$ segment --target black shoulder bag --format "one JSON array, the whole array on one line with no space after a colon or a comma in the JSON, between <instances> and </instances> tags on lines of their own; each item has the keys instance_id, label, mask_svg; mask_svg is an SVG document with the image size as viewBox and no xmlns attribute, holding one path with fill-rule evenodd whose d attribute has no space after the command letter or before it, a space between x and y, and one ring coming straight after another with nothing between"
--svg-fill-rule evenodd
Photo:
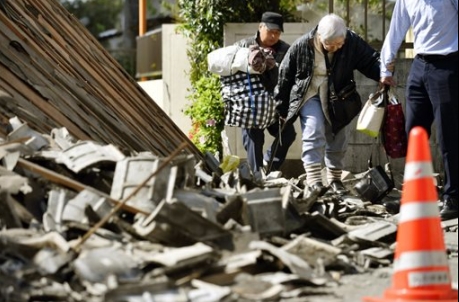
<instances>
[{"instance_id":1,"label":"black shoulder bag","mask_svg":"<svg viewBox=\"0 0 459 302\"><path fill-rule=\"evenodd\" d=\"M356 84L354 80L344 87L340 92L336 93L333 82L332 75L333 69L330 64L327 52L325 50L324 53L327 71L329 88L328 107L328 111L332 125L332 132L335 134L347 125L358 115L362 108L362 103L361 98L356 89Z\"/></svg>"},{"instance_id":2,"label":"black shoulder bag","mask_svg":"<svg viewBox=\"0 0 459 302\"><path fill-rule=\"evenodd\" d=\"M384 167L380 166L382 165L373 166L372 157L373 159L373 151L378 147L375 139L370 157L368 161L368 170L365 174L364 177L355 184L354 189L363 200L372 202L373 203L377 203L381 201L386 195L390 193L395 186L393 174L391 169L389 160L386 153L387 164L389 169L390 176L386 174Z\"/></svg>"}]
</instances>

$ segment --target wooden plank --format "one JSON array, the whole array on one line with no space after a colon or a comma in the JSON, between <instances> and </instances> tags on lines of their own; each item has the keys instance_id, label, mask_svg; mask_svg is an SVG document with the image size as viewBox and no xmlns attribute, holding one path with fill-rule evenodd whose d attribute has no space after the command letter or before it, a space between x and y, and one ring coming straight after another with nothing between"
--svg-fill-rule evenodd
<instances>
[{"instance_id":1,"label":"wooden plank","mask_svg":"<svg viewBox=\"0 0 459 302\"><path fill-rule=\"evenodd\" d=\"M3 80L16 88L16 92L11 94L13 100L14 100L19 104L18 100L21 100L23 104L29 102L29 105L37 105L32 107L32 113L39 114L43 114L51 120L57 121L57 125L53 125L46 119L41 119L40 122L49 124L47 131L51 127L59 125L65 125L69 132L75 135L81 139L90 139L90 137L71 121L64 116L47 102L31 90L29 86L25 85L22 81L18 81L9 70L5 68L0 64L0 73ZM23 114L15 114L21 116L28 124L31 120L25 116L23 111ZM35 122L35 127L40 126ZM4 112L8 109L5 107Z\"/></svg>"},{"instance_id":2,"label":"wooden plank","mask_svg":"<svg viewBox=\"0 0 459 302\"><path fill-rule=\"evenodd\" d=\"M121 204L121 202L115 199L111 198L111 196L96 189L85 185L79 182L72 179L59 174L34 163L21 158L18 161L18 166L19 166L29 171L37 174L54 183L73 190L80 192L84 190L87 190L107 199L115 205L120 205L122 209L131 213L135 214L140 213L146 215L151 214L140 209L135 208L126 204Z\"/></svg>"},{"instance_id":3,"label":"wooden plank","mask_svg":"<svg viewBox=\"0 0 459 302\"><path fill-rule=\"evenodd\" d=\"M65 127L78 139L91 139L107 143L112 143L131 150L142 151L150 151L159 156L167 156L183 142L187 142L185 150L202 160L202 155L168 116L123 69L74 16L70 14L55 0L22 0L18 1L6 0L4 4L5 11L0 11L0 80L18 105L17 109L0 108L0 114L9 118L13 111L22 119L39 129L45 130L56 126ZM33 116L32 111L39 112Z\"/></svg>"},{"instance_id":4,"label":"wooden plank","mask_svg":"<svg viewBox=\"0 0 459 302\"><path fill-rule=\"evenodd\" d=\"M69 109L72 109L72 112L85 109L81 104L77 104L74 99L76 97L80 97L80 95L73 96L65 92L69 89L64 88L59 91L61 92L59 96L54 95L54 92L46 87L52 87L59 86L63 83L55 80L55 76L56 70L47 62L52 60L48 57L43 61L37 62L38 60L37 56L34 51L35 49L40 50L38 45L30 43L30 46L34 46L33 50L26 45L22 44L31 61L35 63L36 69L40 73L31 79L35 72L34 70L26 70L31 64L22 65L22 68L20 68L27 77L28 82L34 83L37 90L39 90L44 97L50 100L59 100L55 102L55 106L69 115L73 115ZM90 122L84 119L88 117L87 113L91 113L92 110L86 109L86 114L74 115L74 118L81 119L77 121L80 124L86 124ZM118 129L123 133L127 133L126 138L133 135L126 129ZM99 118L102 112L95 112L94 117ZM44 77L44 84L39 79L44 75L48 75ZM108 128L112 131L111 135L116 135L116 132L113 132L114 128ZM63 66L58 61L55 66ZM28 25L27 20L22 20L24 24ZM20 65L21 60L14 60ZM101 128L99 127L93 127L96 130ZM42 54L46 56L46 52ZM50 82L46 82L49 78ZM113 123L117 123L116 119ZM17 40L16 43L20 43ZM7 44L6 42L2 44Z\"/></svg>"},{"instance_id":5,"label":"wooden plank","mask_svg":"<svg viewBox=\"0 0 459 302\"><path fill-rule=\"evenodd\" d=\"M107 87L113 86L114 90L115 89L121 86L114 82L110 85ZM148 109L144 108L138 108L137 111L142 112L148 112ZM151 124L155 124L156 119L153 120L146 125L143 126L148 128ZM103 61L107 59L111 57L107 55L103 57L102 56L101 61ZM77 34L78 35L72 35L77 39L81 39L81 35ZM114 79L112 77L108 77L104 80L109 81ZM101 66L103 67L108 66L112 66L109 64L103 64ZM135 102L130 105L136 105L140 104L139 102ZM72 34L69 32L70 33L66 35L66 37L70 36L71 38ZM143 90L139 89L135 90L138 91L142 91L143 93ZM79 61L85 58L83 58L83 57L78 60ZM156 126L164 125L163 124L163 123L160 124ZM110 94L113 94L113 92L109 91ZM96 79L97 81L101 81L100 79ZM77 43L81 43L79 40ZM112 74L116 75L116 72ZM132 96L132 93L128 94ZM73 28L70 28L70 32L71 30ZM166 138L170 136L165 136ZM135 83L134 81L135 85L138 85ZM128 103L124 103L122 104L126 104ZM100 45L95 45L98 46ZM119 69L121 68L116 68Z\"/></svg>"}]
</instances>

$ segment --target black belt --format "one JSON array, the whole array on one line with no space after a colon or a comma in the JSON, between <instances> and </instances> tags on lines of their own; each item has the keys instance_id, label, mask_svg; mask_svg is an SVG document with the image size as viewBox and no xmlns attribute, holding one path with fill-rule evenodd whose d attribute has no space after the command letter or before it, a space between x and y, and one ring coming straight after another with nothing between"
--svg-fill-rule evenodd
<instances>
[{"instance_id":1,"label":"black belt","mask_svg":"<svg viewBox=\"0 0 459 302\"><path fill-rule=\"evenodd\" d=\"M426 62L431 62L444 60L452 58L457 57L458 53L458 51L445 55L425 54L427 55L419 54L417 56L418 58Z\"/></svg>"}]
</instances>

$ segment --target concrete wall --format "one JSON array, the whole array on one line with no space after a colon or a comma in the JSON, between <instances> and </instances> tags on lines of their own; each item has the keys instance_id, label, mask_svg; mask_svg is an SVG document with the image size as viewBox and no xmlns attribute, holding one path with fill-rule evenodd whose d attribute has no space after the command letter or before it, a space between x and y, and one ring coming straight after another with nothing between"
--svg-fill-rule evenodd
<instances>
[{"instance_id":1,"label":"concrete wall","mask_svg":"<svg viewBox=\"0 0 459 302\"><path fill-rule=\"evenodd\" d=\"M175 33L175 25L163 25L163 55L164 109L173 119L184 133L188 133L191 128L190 118L183 114L182 110L189 102L186 98L190 86L187 74L189 67L186 51L186 42L184 37ZM346 157L346 170L356 173L367 170L367 163L372 149L373 139L354 130L351 138L349 147ZM289 151L288 160L282 169L287 176L294 177L304 173L300 159L301 155L301 133L298 121L296 127L298 133L296 141ZM238 40L255 34L259 23L249 23L245 24L228 24L225 28L225 45L229 45ZM411 59L399 59L397 63L397 70L396 74L398 85L396 93L404 106L405 102L405 79L411 65ZM314 26L312 22L307 23L285 23L285 32L281 38L290 43L306 32ZM232 152L242 158L247 156L241 144L240 128L226 127ZM368 95L377 89L377 83L364 77L357 71L355 77L363 102L367 99ZM442 171L441 155L435 142L435 134L431 139L433 161L435 171ZM405 159L390 160L399 182L404 170ZM387 162L383 149L379 144L373 162L383 164ZM267 135L266 147L273 140ZM350 126L356 128L356 118Z\"/></svg>"},{"instance_id":2,"label":"concrete wall","mask_svg":"<svg viewBox=\"0 0 459 302\"><path fill-rule=\"evenodd\" d=\"M191 121L189 117L183 114L183 110L189 102L186 97L189 93L191 86L188 75L190 68L190 64L187 55L187 43L186 38L176 32L176 25L169 24L162 26L162 32L163 80L163 98L164 110L184 133L188 134L191 128Z\"/></svg>"},{"instance_id":3,"label":"concrete wall","mask_svg":"<svg viewBox=\"0 0 459 302\"><path fill-rule=\"evenodd\" d=\"M158 80L154 80L144 81L138 82L138 83L147 94L154 100L157 105L163 109L166 106L164 105L163 90L164 84L162 79Z\"/></svg>"}]
</instances>

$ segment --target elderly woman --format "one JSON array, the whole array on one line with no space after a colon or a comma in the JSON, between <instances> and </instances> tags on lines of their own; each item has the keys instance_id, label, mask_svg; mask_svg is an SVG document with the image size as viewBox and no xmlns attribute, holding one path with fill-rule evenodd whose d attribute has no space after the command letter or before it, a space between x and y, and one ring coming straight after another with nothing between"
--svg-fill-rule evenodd
<instances>
[{"instance_id":1,"label":"elderly woman","mask_svg":"<svg viewBox=\"0 0 459 302\"><path fill-rule=\"evenodd\" d=\"M354 80L354 70L358 70L367 77L378 82L380 77L379 53L354 32L347 28L343 19L332 13L322 18L316 28L296 41L291 46L280 66L278 84L275 90L275 99L282 102L278 108L279 115L288 121L298 115L301 121L302 135L302 159L306 174L306 181L305 198L316 198L325 194L329 188L323 185L321 173L323 161L327 169L327 180L332 190L338 194L346 194L347 191L341 180L342 171L344 167L344 158L347 148L350 129L345 127L338 131L332 131L333 120L331 120L328 108L329 88L326 59L328 60L331 71L331 78L334 88L338 92Z\"/></svg>"}]
</instances>

